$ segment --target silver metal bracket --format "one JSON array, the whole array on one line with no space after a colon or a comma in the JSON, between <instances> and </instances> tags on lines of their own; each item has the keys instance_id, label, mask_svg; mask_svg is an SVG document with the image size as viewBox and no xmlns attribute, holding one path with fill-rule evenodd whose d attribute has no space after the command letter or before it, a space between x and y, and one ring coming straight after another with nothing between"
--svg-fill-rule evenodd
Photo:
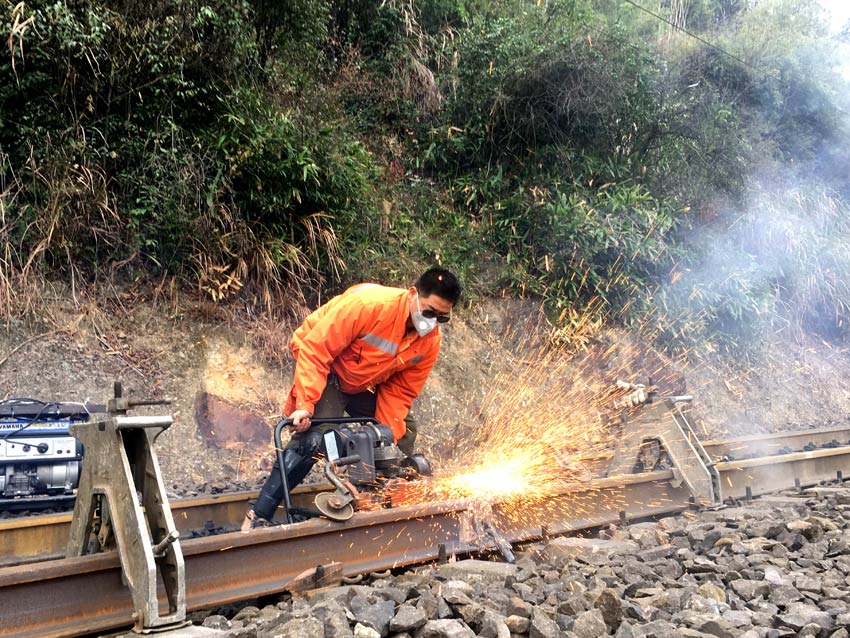
<instances>
[{"instance_id":1,"label":"silver metal bracket","mask_svg":"<svg viewBox=\"0 0 850 638\"><path fill-rule=\"evenodd\" d=\"M487 551L498 550L508 563L514 563L516 559L510 543L496 527L493 521L494 516L491 503L483 499L470 498L466 499L468 505L467 509L461 513L459 520L460 524L459 535L460 541L467 546L477 548L477 551Z\"/></svg>"},{"instance_id":2,"label":"silver metal bracket","mask_svg":"<svg viewBox=\"0 0 850 638\"><path fill-rule=\"evenodd\" d=\"M719 476L709 456L701 444L675 397L654 399L638 408L635 415L624 420L624 430L620 445L609 465L606 475L611 476L663 469L672 469L676 483L685 483L699 503L706 506L719 504L720 493Z\"/></svg>"},{"instance_id":3,"label":"silver metal bracket","mask_svg":"<svg viewBox=\"0 0 850 638\"><path fill-rule=\"evenodd\" d=\"M84 459L66 555L72 557L117 549L126 583L131 591L135 612L133 616L135 633L148 633L174 629L186 625L185 567L177 530L172 517L153 443L157 436L172 424L172 416L126 416L126 410L135 405L152 405L152 401L136 402L122 398L120 384L115 385L115 400L110 401L110 411L104 420L72 425L71 432L84 446ZM161 609L157 588L159 582L168 608Z\"/></svg>"}]
</instances>

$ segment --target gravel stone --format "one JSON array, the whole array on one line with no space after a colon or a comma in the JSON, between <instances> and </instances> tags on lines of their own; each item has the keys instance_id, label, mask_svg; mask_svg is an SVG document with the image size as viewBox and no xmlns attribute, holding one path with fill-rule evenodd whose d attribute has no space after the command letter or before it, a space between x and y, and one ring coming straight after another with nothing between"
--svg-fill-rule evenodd
<instances>
[{"instance_id":1,"label":"gravel stone","mask_svg":"<svg viewBox=\"0 0 850 638\"><path fill-rule=\"evenodd\" d=\"M669 557L675 554L677 548L670 544L665 544L642 550L637 554L638 559L645 563L652 563Z\"/></svg>"},{"instance_id":2,"label":"gravel stone","mask_svg":"<svg viewBox=\"0 0 850 638\"><path fill-rule=\"evenodd\" d=\"M584 612L577 617L572 630L578 638L596 638L608 634L608 627L603 617L602 610L595 609L590 611Z\"/></svg>"},{"instance_id":3,"label":"gravel stone","mask_svg":"<svg viewBox=\"0 0 850 638\"><path fill-rule=\"evenodd\" d=\"M733 580L730 584L733 591L746 601L751 601L757 598L765 598L771 594L771 587L769 582L744 579Z\"/></svg>"},{"instance_id":4,"label":"gravel stone","mask_svg":"<svg viewBox=\"0 0 850 638\"><path fill-rule=\"evenodd\" d=\"M351 638L352 634L347 614L346 609L335 600L331 600L315 605L312 609L312 615L323 622L325 630L325 638Z\"/></svg>"},{"instance_id":5,"label":"gravel stone","mask_svg":"<svg viewBox=\"0 0 850 638\"><path fill-rule=\"evenodd\" d=\"M417 638L475 638L474 632L460 621L455 619L440 619L436 620L429 620L416 634Z\"/></svg>"},{"instance_id":6,"label":"gravel stone","mask_svg":"<svg viewBox=\"0 0 850 638\"><path fill-rule=\"evenodd\" d=\"M711 599L721 603L726 603L726 590L714 583L710 583L705 583L699 587L699 594L706 599Z\"/></svg>"},{"instance_id":7,"label":"gravel stone","mask_svg":"<svg viewBox=\"0 0 850 638\"><path fill-rule=\"evenodd\" d=\"M673 624L667 621L661 620L656 620L637 627L633 627L635 638L645 637L650 638L678 638L679 634L677 627Z\"/></svg>"},{"instance_id":8,"label":"gravel stone","mask_svg":"<svg viewBox=\"0 0 850 638\"><path fill-rule=\"evenodd\" d=\"M505 618L505 623L511 633L518 634L523 634L527 632L530 625L530 618L525 616L514 615L510 615Z\"/></svg>"},{"instance_id":9,"label":"gravel stone","mask_svg":"<svg viewBox=\"0 0 850 638\"><path fill-rule=\"evenodd\" d=\"M794 586L801 592L811 592L820 593L822 589L820 580L807 574L798 574L795 578Z\"/></svg>"},{"instance_id":10,"label":"gravel stone","mask_svg":"<svg viewBox=\"0 0 850 638\"><path fill-rule=\"evenodd\" d=\"M409 592L407 590L400 588L386 586L374 589L375 594L387 600L390 600L399 605L407 600Z\"/></svg>"},{"instance_id":11,"label":"gravel stone","mask_svg":"<svg viewBox=\"0 0 850 638\"><path fill-rule=\"evenodd\" d=\"M695 519L680 518L610 530L603 539L558 539L524 552L511 568L492 561L462 561L447 569L428 569L374 580L373 584L332 588L305 597L287 598L276 606L241 608L231 621L208 612L195 612L195 620L228 629L230 638L274 638L284 634L328 638L473 638L594 638L612 635L621 638L783 638L787 637L850 638L850 507L836 508L834 502L782 495L757 499L743 507L700 512Z\"/></svg>"},{"instance_id":12,"label":"gravel stone","mask_svg":"<svg viewBox=\"0 0 850 638\"><path fill-rule=\"evenodd\" d=\"M539 608L534 608L530 621L529 632L529 638L560 638L561 631L557 624L552 618Z\"/></svg>"},{"instance_id":13,"label":"gravel stone","mask_svg":"<svg viewBox=\"0 0 850 638\"><path fill-rule=\"evenodd\" d=\"M457 614L465 623L471 627L479 627L484 618L485 608L480 604L476 603L472 603L467 605L460 605L455 608Z\"/></svg>"},{"instance_id":14,"label":"gravel stone","mask_svg":"<svg viewBox=\"0 0 850 638\"><path fill-rule=\"evenodd\" d=\"M357 623L354 628L353 634L354 638L380 638L381 634L373 628Z\"/></svg>"},{"instance_id":15,"label":"gravel stone","mask_svg":"<svg viewBox=\"0 0 850 638\"><path fill-rule=\"evenodd\" d=\"M410 605L404 604L397 609L395 615L389 623L389 629L393 632L411 632L423 626L428 621L428 616L423 610Z\"/></svg>"},{"instance_id":16,"label":"gravel stone","mask_svg":"<svg viewBox=\"0 0 850 638\"><path fill-rule=\"evenodd\" d=\"M636 635L633 627L629 623L623 622L625 623L621 623L614 635L614 638L635 638Z\"/></svg>"},{"instance_id":17,"label":"gravel stone","mask_svg":"<svg viewBox=\"0 0 850 638\"><path fill-rule=\"evenodd\" d=\"M217 630L226 630L231 628L232 622L222 615L210 615L203 620L202 625L204 627Z\"/></svg>"},{"instance_id":18,"label":"gravel stone","mask_svg":"<svg viewBox=\"0 0 850 638\"><path fill-rule=\"evenodd\" d=\"M431 591L423 591L415 604L416 608L423 611L428 619L437 619L439 616L439 604L438 599ZM440 599L439 600L445 604L445 602Z\"/></svg>"},{"instance_id":19,"label":"gravel stone","mask_svg":"<svg viewBox=\"0 0 850 638\"><path fill-rule=\"evenodd\" d=\"M722 620L710 620L699 626L698 631L720 638L736 638L737 634L733 631L733 627Z\"/></svg>"},{"instance_id":20,"label":"gravel stone","mask_svg":"<svg viewBox=\"0 0 850 638\"><path fill-rule=\"evenodd\" d=\"M472 603L472 599L463 592L457 589L452 588L448 588L443 592L442 596L445 601L451 605L468 605Z\"/></svg>"},{"instance_id":21,"label":"gravel stone","mask_svg":"<svg viewBox=\"0 0 850 638\"><path fill-rule=\"evenodd\" d=\"M624 614L623 604L619 596L615 590L609 588L602 591L594 603L594 607L599 610L605 623L609 630L614 631L618 628L622 621Z\"/></svg>"},{"instance_id":22,"label":"gravel stone","mask_svg":"<svg viewBox=\"0 0 850 638\"><path fill-rule=\"evenodd\" d=\"M308 594L306 600L311 604L327 600L335 600L344 605L348 604L356 595L367 597L375 593L372 587L361 585L344 585L321 590Z\"/></svg>"},{"instance_id":23,"label":"gravel stone","mask_svg":"<svg viewBox=\"0 0 850 638\"><path fill-rule=\"evenodd\" d=\"M597 539L571 538L557 538L550 541L546 544L544 551L549 560L555 560L561 558L579 560L588 564L606 564L617 556L634 554L639 548L638 544L633 542Z\"/></svg>"},{"instance_id":24,"label":"gravel stone","mask_svg":"<svg viewBox=\"0 0 850 638\"><path fill-rule=\"evenodd\" d=\"M253 606L247 606L240 609L232 619L234 621L240 620L247 621L252 621L256 619L260 616L260 611L257 607Z\"/></svg>"},{"instance_id":25,"label":"gravel stone","mask_svg":"<svg viewBox=\"0 0 850 638\"><path fill-rule=\"evenodd\" d=\"M319 619L308 617L306 618L294 618L290 620L277 629L275 634L275 638L303 638L307 636L318 638L324 638L325 634L324 629L324 625ZM373 638L380 638L377 635Z\"/></svg>"},{"instance_id":26,"label":"gravel stone","mask_svg":"<svg viewBox=\"0 0 850 638\"><path fill-rule=\"evenodd\" d=\"M517 574L518 568L516 564L469 559L441 565L438 572L448 578L466 581L470 583L485 582L503 584L508 576L513 576Z\"/></svg>"},{"instance_id":27,"label":"gravel stone","mask_svg":"<svg viewBox=\"0 0 850 638\"><path fill-rule=\"evenodd\" d=\"M395 614L395 604L391 601L383 601L375 603L371 603L365 598L361 596L357 596L352 599L350 608L354 615L357 622L365 626L370 627L378 631L381 636L387 636L389 632L389 625Z\"/></svg>"},{"instance_id":28,"label":"gravel stone","mask_svg":"<svg viewBox=\"0 0 850 638\"><path fill-rule=\"evenodd\" d=\"M523 600L533 606L543 602L543 597L541 592L533 586L526 583L519 582L513 584L512 588L519 596Z\"/></svg>"},{"instance_id":29,"label":"gravel stone","mask_svg":"<svg viewBox=\"0 0 850 638\"><path fill-rule=\"evenodd\" d=\"M478 629L478 635L482 638L510 638L511 631L506 622L504 617L489 610L486 610L483 618Z\"/></svg>"},{"instance_id":30,"label":"gravel stone","mask_svg":"<svg viewBox=\"0 0 850 638\"><path fill-rule=\"evenodd\" d=\"M518 597L512 597L509 601L506 611L508 615L515 615L527 618L531 618L534 607L529 603Z\"/></svg>"},{"instance_id":31,"label":"gravel stone","mask_svg":"<svg viewBox=\"0 0 850 638\"><path fill-rule=\"evenodd\" d=\"M801 600L803 597L801 593L795 588L789 585L781 586L770 587L769 601L779 605L783 605Z\"/></svg>"}]
</instances>

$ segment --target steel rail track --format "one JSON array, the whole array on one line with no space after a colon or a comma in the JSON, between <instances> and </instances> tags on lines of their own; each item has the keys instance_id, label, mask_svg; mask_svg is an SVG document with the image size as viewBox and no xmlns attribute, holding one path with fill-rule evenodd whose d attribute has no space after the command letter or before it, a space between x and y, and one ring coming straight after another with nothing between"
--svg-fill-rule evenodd
<instances>
[{"instance_id":1,"label":"steel rail track","mask_svg":"<svg viewBox=\"0 0 850 638\"><path fill-rule=\"evenodd\" d=\"M72 517L72 512L13 518L0 522L0 567L63 558L68 540ZM170 502L176 526L183 536L204 528L209 520L217 526L234 527L240 523L251 499L256 498L258 491L240 491L199 498L176 499ZM316 492L330 489L329 485L298 486L293 492L292 498L294 506L311 508Z\"/></svg>"},{"instance_id":2,"label":"steel rail track","mask_svg":"<svg viewBox=\"0 0 850 638\"><path fill-rule=\"evenodd\" d=\"M784 450L801 451L807 445L821 446L835 442L845 445L850 445L850 427L833 427L816 429L752 435L743 437L716 439L701 441L703 447L711 458L718 462L730 459L739 460L747 458L779 455ZM592 474L597 475L604 471L613 456L609 453L601 453L581 459L583 463Z\"/></svg>"},{"instance_id":3,"label":"steel rail track","mask_svg":"<svg viewBox=\"0 0 850 638\"><path fill-rule=\"evenodd\" d=\"M841 427L827 428L753 435L735 438L707 440L702 442L703 446L712 458L719 459L727 457L742 458L766 456L780 454L783 449L798 451L811 444L818 447L835 442L844 445L850 444L850 427Z\"/></svg>"},{"instance_id":4,"label":"steel rail track","mask_svg":"<svg viewBox=\"0 0 850 638\"><path fill-rule=\"evenodd\" d=\"M460 555L497 550L499 541L513 543L614 523L626 518L658 516L689 508L690 491L683 485L674 488L672 471L597 480L565 487L564 492L517 506L497 503L486 506L471 500L449 501L360 513L345 524L317 520L242 534L238 532L189 540L181 544L186 564L187 609L194 610L282 591L300 574L319 565L342 562L344 574L351 575L437 560L442 555ZM0 636L19 638L73 636L132 624L133 607L129 591L122 583L118 554L108 553L0 569ZM635 509L626 509L626 503L635 505Z\"/></svg>"},{"instance_id":5,"label":"steel rail track","mask_svg":"<svg viewBox=\"0 0 850 638\"><path fill-rule=\"evenodd\" d=\"M722 498L740 498L746 496L748 486L752 495L763 494L787 483L786 475L796 478L808 484L836 476L838 471L845 471L840 458L825 462L810 476L812 462L798 463L799 458L788 454L775 458L771 456L768 466L777 465L780 469L774 471L747 457L775 454L784 449L800 450L807 445L824 445L833 441L850 442L850 426L759 435L730 439L709 440L702 444L723 475L721 486ZM0 522L0 567L61 558L64 554L71 522L71 512L67 513L14 518ZM171 502L175 522L184 537L205 527L208 521L225 528L238 526L248 506L248 501L256 497L258 492L233 492L207 497L178 499ZM330 489L329 485L300 486L293 491L293 504L299 507L311 507L316 492ZM583 460L592 476L602 476L611 458L609 454L601 454ZM828 457L835 456L827 452L815 451ZM736 457L736 461L722 461L729 457Z\"/></svg>"},{"instance_id":6,"label":"steel rail track","mask_svg":"<svg viewBox=\"0 0 850 638\"><path fill-rule=\"evenodd\" d=\"M782 488L810 486L829 480L842 480L850 471L850 447L828 448L806 452L790 453L779 456L761 457L729 462L716 463L714 467L720 474L721 499L734 498L738 499L770 493Z\"/></svg>"},{"instance_id":7,"label":"steel rail track","mask_svg":"<svg viewBox=\"0 0 850 638\"><path fill-rule=\"evenodd\" d=\"M559 493L520 503L482 504L472 500L448 501L360 513L345 524L316 519L290 526L257 530L249 534L232 533L180 541L186 562L187 605L190 611L282 591L306 570L331 563L341 563L346 576L432 561L449 554L463 555L496 550L501 544L533 540L638 518L664 515L685 510L692 502L691 492L673 471L620 476L567 485ZM133 607L129 589L123 584L118 555L110 553L0 568L0 636L75 636L132 624ZM788 487L813 485L850 472L850 446L712 463L719 474L724 499L762 494ZM197 499L175 508L175 521L200 521L216 506L235 522L242 517L247 494ZM26 518L22 528L37 536L40 525ZM812 439L812 432L795 433L799 440ZM774 442L785 434L755 438ZM301 490L307 499L311 490Z\"/></svg>"}]
</instances>

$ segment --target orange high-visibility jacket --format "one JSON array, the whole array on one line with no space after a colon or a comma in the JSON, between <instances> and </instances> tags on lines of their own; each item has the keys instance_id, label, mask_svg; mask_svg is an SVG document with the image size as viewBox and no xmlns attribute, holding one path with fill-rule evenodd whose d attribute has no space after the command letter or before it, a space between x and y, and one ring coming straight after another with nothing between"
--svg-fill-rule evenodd
<instances>
[{"instance_id":1,"label":"orange high-visibility jacket","mask_svg":"<svg viewBox=\"0 0 850 638\"><path fill-rule=\"evenodd\" d=\"M419 395L438 356L441 340L439 327L422 338L414 331L406 334L406 324L409 314L408 290L371 284L360 284L350 288L309 315L294 333L290 345L296 361L294 383L284 410L289 415L296 409L306 409L312 413L325 388L329 372L337 375L342 393L354 394L369 390L377 392L376 419L390 427L397 442L406 431L405 420L414 399Z\"/></svg>"}]
</instances>

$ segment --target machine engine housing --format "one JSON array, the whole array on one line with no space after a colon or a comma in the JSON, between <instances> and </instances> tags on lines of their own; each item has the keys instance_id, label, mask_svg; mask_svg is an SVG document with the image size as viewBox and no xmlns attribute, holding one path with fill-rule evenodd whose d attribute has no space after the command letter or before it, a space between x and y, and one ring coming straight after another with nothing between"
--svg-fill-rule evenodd
<instances>
[{"instance_id":1,"label":"machine engine housing","mask_svg":"<svg viewBox=\"0 0 850 638\"><path fill-rule=\"evenodd\" d=\"M356 423L352 422L338 425L324 434L324 448L328 459L332 461L348 457L358 456L360 461L349 465L347 469L347 479L357 487L374 486L380 481L396 478L411 478L415 475L426 475L431 473L430 465L423 455L417 454L408 457L395 445L392 430L385 424L373 422Z\"/></svg>"},{"instance_id":2,"label":"machine engine housing","mask_svg":"<svg viewBox=\"0 0 850 638\"><path fill-rule=\"evenodd\" d=\"M0 509L4 509L24 498L71 495L78 486L84 447L69 433L70 425L76 421L87 421L90 414L83 404L47 403L30 399L10 399L0 402Z\"/></svg>"}]
</instances>

